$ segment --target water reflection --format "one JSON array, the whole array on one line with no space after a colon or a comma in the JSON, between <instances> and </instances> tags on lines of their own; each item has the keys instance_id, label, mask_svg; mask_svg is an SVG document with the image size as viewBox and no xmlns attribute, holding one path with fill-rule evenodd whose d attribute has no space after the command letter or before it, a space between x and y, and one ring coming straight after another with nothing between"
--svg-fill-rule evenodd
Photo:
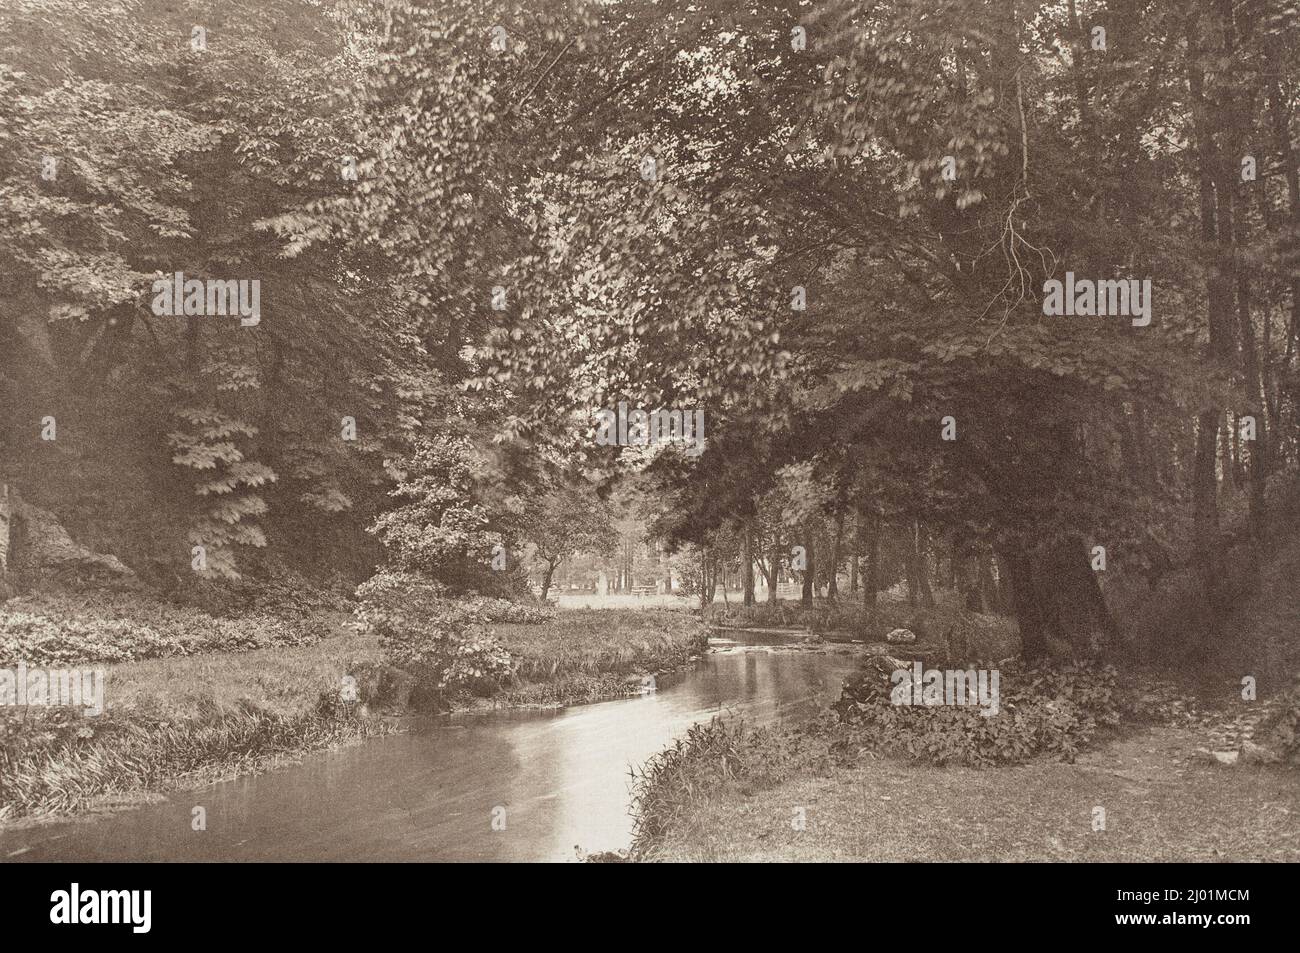
<instances>
[{"instance_id":1,"label":"water reflection","mask_svg":"<svg viewBox=\"0 0 1300 953\"><path fill-rule=\"evenodd\" d=\"M308 758L301 766L219 784L118 815L0 834L0 860L412 860L566 860L575 857L575 847L590 851L626 848L630 838L628 773L696 723L726 710L754 723L808 716L836 696L843 677L856 665L853 656L767 649L730 650L709 655L693 673L649 696L576 707L552 714L474 716ZM207 807L207 831L191 831L191 808L198 804ZM504 808L505 830L492 830L495 808Z\"/></svg>"}]
</instances>

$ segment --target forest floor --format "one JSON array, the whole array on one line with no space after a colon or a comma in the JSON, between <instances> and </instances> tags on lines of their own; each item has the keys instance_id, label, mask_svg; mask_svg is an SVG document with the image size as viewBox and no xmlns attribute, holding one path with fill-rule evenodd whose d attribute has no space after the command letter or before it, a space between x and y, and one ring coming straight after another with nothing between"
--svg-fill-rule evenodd
<instances>
[{"instance_id":1,"label":"forest floor","mask_svg":"<svg viewBox=\"0 0 1300 953\"><path fill-rule=\"evenodd\" d=\"M726 790L695 804L647 858L675 862L756 861L1300 861L1300 780L1293 768L1220 764L1198 752L1205 740L1191 728L1138 729L1081 754L1074 764L1047 761L989 769L929 766L881 756L825 776L796 778L765 791ZM1094 830L1097 807L1104 809L1105 830Z\"/></svg>"}]
</instances>

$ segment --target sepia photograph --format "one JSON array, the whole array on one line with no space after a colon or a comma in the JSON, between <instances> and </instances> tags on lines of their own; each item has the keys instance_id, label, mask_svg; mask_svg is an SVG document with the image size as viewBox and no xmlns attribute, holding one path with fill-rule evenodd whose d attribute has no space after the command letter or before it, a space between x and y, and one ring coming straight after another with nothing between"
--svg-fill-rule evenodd
<instances>
[{"instance_id":1,"label":"sepia photograph","mask_svg":"<svg viewBox=\"0 0 1300 953\"><path fill-rule=\"evenodd\" d=\"M1233 866L1300 862L1300 1L1250 0L0 0L0 869L53 884L23 916L49 925L150 933L150 896L82 865L127 864L142 884L230 863L918 863L955 883L977 865L1068 864L1095 887L1097 920L1240 931L1255 900ZM1193 880L1157 865L1205 864Z\"/></svg>"}]
</instances>

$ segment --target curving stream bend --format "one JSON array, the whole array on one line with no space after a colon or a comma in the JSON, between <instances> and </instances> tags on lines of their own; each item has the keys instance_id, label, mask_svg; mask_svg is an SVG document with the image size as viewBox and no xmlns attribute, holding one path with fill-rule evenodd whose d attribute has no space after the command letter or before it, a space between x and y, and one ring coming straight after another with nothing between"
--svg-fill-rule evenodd
<instances>
[{"instance_id":1,"label":"curving stream bend","mask_svg":"<svg viewBox=\"0 0 1300 953\"><path fill-rule=\"evenodd\" d=\"M739 715L754 724L807 717L837 697L842 681L859 663L855 652L714 642L716 647L692 671L650 695L569 708L555 713L496 713L438 719L408 733L307 756L302 764L179 794L123 813L0 833L0 861L271 861L558 861L575 859L577 853L624 849L630 844L629 771L683 735L689 726L719 714ZM205 806L207 831L191 831L192 808Z\"/></svg>"}]
</instances>

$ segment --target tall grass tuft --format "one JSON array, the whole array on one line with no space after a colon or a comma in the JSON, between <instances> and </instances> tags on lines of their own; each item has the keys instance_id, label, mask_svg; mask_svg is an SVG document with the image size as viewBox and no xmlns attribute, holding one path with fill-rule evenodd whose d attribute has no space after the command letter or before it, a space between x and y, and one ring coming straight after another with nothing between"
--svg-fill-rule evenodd
<instances>
[{"instance_id":1,"label":"tall grass tuft","mask_svg":"<svg viewBox=\"0 0 1300 953\"><path fill-rule=\"evenodd\" d=\"M731 722L715 717L711 722L692 725L685 736L632 772L632 797L633 837L631 856L636 859L650 858L664 834L696 804L737 783L749 792L778 785L796 770L818 772L827 771L833 759L832 736L815 724L806 727L749 727L741 721Z\"/></svg>"},{"instance_id":2,"label":"tall grass tuft","mask_svg":"<svg viewBox=\"0 0 1300 953\"><path fill-rule=\"evenodd\" d=\"M346 740L389 733L392 729L382 722L353 717L329 717L313 712L287 716L246 706L204 720L174 721L106 719L89 738L85 727L73 732L39 732L25 743L10 742L0 749L0 823L20 818L72 814L102 799L201 784L225 776L259 770L284 755L324 748Z\"/></svg>"}]
</instances>

